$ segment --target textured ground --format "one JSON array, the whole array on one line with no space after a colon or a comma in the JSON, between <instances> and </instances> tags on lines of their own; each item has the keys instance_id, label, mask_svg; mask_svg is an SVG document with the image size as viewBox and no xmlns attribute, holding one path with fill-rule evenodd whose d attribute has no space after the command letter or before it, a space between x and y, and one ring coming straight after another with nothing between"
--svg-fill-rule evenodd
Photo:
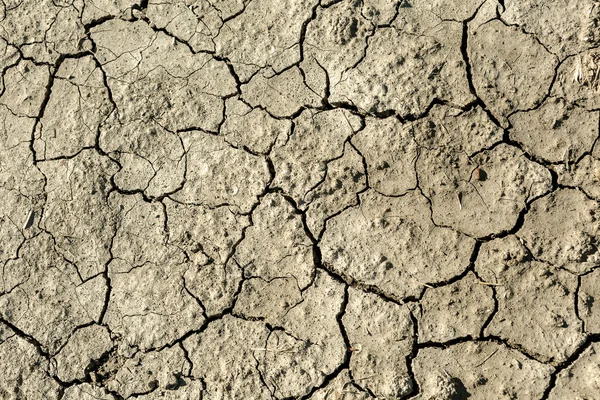
<instances>
[{"instance_id":1,"label":"textured ground","mask_svg":"<svg viewBox=\"0 0 600 400\"><path fill-rule=\"evenodd\" d=\"M600 3L592 0L342 0L2 0L0 8L0 399L310 399L314 400L371 399L600 399L600 87Z\"/></svg>"}]
</instances>

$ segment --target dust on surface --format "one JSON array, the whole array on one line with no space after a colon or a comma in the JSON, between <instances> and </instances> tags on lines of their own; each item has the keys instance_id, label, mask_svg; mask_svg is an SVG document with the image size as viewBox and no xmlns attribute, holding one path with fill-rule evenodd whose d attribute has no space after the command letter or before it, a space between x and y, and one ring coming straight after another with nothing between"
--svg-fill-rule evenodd
<instances>
[{"instance_id":1,"label":"dust on surface","mask_svg":"<svg viewBox=\"0 0 600 400\"><path fill-rule=\"evenodd\" d=\"M309 399L316 400L417 399L600 399L600 143L600 1L588 0L542 2L530 0L4 0L0 10L0 399L159 399Z\"/></svg>"}]
</instances>

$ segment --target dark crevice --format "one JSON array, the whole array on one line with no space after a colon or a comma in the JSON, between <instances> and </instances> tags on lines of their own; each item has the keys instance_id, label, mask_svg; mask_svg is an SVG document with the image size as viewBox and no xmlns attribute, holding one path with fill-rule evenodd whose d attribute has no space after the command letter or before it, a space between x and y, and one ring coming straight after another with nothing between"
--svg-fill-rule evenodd
<instances>
[{"instance_id":1,"label":"dark crevice","mask_svg":"<svg viewBox=\"0 0 600 400\"><path fill-rule=\"evenodd\" d=\"M34 346L39 354L44 358L49 359L50 355L44 348L40 342L32 336L28 334L1 316L0 317L0 322L7 326L19 337L25 340Z\"/></svg>"},{"instance_id":2,"label":"dark crevice","mask_svg":"<svg viewBox=\"0 0 600 400\"><path fill-rule=\"evenodd\" d=\"M453 339L443 342L431 342L433 341L419 343L417 346L419 350L427 348L437 348L446 349L455 345L464 343L473 342L477 343L478 342L483 343L488 342L503 346L519 353L530 360L540 363L544 363L544 361L539 360L536 356L530 353L520 345L516 344L512 344L503 338L493 335L489 335L479 338L475 338L468 336Z\"/></svg>"},{"instance_id":3,"label":"dark crevice","mask_svg":"<svg viewBox=\"0 0 600 400\"><path fill-rule=\"evenodd\" d=\"M299 398L303 400L311 398L316 391L325 388L345 370L349 369L351 356L352 354L350 341L343 322L343 318L345 314L349 299L349 288L346 284L344 287L344 295L340 310L336 316L336 320L338 324L340 332L343 338L344 344L346 350L343 361L333 370L333 372L324 377L323 382L319 385L312 387L309 393ZM285 400L293 400L291 398Z\"/></svg>"},{"instance_id":4,"label":"dark crevice","mask_svg":"<svg viewBox=\"0 0 600 400\"><path fill-rule=\"evenodd\" d=\"M302 197L301 204L302 208L306 210L311 203L305 201L306 197L312 192L314 191L322 184L327 180L329 173L329 164L339 160L345 156L346 146L350 138L349 136L344 142L342 146L343 149L341 153L327 160L323 161L324 167L323 172L322 170L322 175L319 180L308 189Z\"/></svg>"},{"instance_id":5,"label":"dark crevice","mask_svg":"<svg viewBox=\"0 0 600 400\"><path fill-rule=\"evenodd\" d=\"M555 369L553 373L551 374L549 383L545 390L541 400L547 400L555 386L559 374L574 364L585 351L591 346L595 343L600 342L600 334L593 334L588 336L583 344L564 361L558 364Z\"/></svg>"},{"instance_id":6,"label":"dark crevice","mask_svg":"<svg viewBox=\"0 0 600 400\"><path fill-rule=\"evenodd\" d=\"M104 319L109 306L110 299L112 291L112 281L109 272L109 266L114 258L113 252L112 252L114 241L118 233L119 225L117 225L111 238L108 246L109 256L109 260L105 263L104 268L102 275L105 281L106 285L105 295L104 300L103 307L98 318L98 324L104 324Z\"/></svg>"},{"instance_id":7,"label":"dark crevice","mask_svg":"<svg viewBox=\"0 0 600 400\"><path fill-rule=\"evenodd\" d=\"M308 19L303 22L301 26L300 32L300 36L298 41L299 51L299 60L295 65L300 65L304 60L304 48L303 46L306 38L306 34L309 24L316 19L317 15L317 10L320 6L320 2L316 2L314 6L312 7L311 14ZM305 78L304 81L306 83Z\"/></svg>"},{"instance_id":8,"label":"dark crevice","mask_svg":"<svg viewBox=\"0 0 600 400\"><path fill-rule=\"evenodd\" d=\"M330 80L329 73L319 62L315 57L314 59L315 63L319 66L325 75L325 83L324 96L322 100L322 105L324 108L328 106L330 103L329 104L329 100L331 93L331 84Z\"/></svg>"},{"instance_id":9,"label":"dark crevice","mask_svg":"<svg viewBox=\"0 0 600 400\"><path fill-rule=\"evenodd\" d=\"M413 398L419 395L421 391L413 369L413 363L418 354L419 349L418 345L419 339L419 329L418 318L415 317L414 310L410 310L409 316L411 320L413 328L413 343L412 348L410 354L406 356L406 360L407 372L412 382L412 391L406 395L401 398L403 399L408 399Z\"/></svg>"},{"instance_id":10,"label":"dark crevice","mask_svg":"<svg viewBox=\"0 0 600 400\"><path fill-rule=\"evenodd\" d=\"M92 21L84 25L85 32L89 34L90 30L111 20L115 19L117 18L111 15L107 15L107 16L102 17Z\"/></svg>"},{"instance_id":11,"label":"dark crevice","mask_svg":"<svg viewBox=\"0 0 600 400\"><path fill-rule=\"evenodd\" d=\"M36 165L38 160L37 153L34 146L35 142L35 135L39 125L44 116L47 105L49 103L56 74L62 63L66 58L65 56L60 56L57 60L53 68L50 72L48 81L45 92L45 96L40 106L40 113L36 116L36 120L32 129L31 139L30 146L30 150L33 156L33 164Z\"/></svg>"},{"instance_id":12,"label":"dark crevice","mask_svg":"<svg viewBox=\"0 0 600 400\"><path fill-rule=\"evenodd\" d=\"M489 109L482 99L478 95L474 84L471 64L468 49L468 42L469 30L468 23L476 17L477 11L471 18L463 22L462 38L460 50L465 64L466 76L470 92L475 98L474 104L478 105L486 114L491 121L497 126L502 128L502 125L498 119Z\"/></svg>"},{"instance_id":13,"label":"dark crevice","mask_svg":"<svg viewBox=\"0 0 600 400\"><path fill-rule=\"evenodd\" d=\"M582 276L580 275L576 277L577 279L577 283L576 288L574 292L574 311L577 318L580 322L581 324L581 333L586 333L585 325L585 321L580 315L579 303L581 286L582 282Z\"/></svg>"},{"instance_id":14,"label":"dark crevice","mask_svg":"<svg viewBox=\"0 0 600 400\"><path fill-rule=\"evenodd\" d=\"M525 207L522 209L520 211L515 224L512 228L496 233L481 237L478 239L484 242L490 241L495 239L499 239L515 234L523 227L525 220L526 215L528 214L533 203L538 200L549 195L555 191L557 187L555 184L556 177L554 172L553 179L553 189L550 190L532 198L526 202ZM552 173L554 171L549 171Z\"/></svg>"},{"instance_id":15,"label":"dark crevice","mask_svg":"<svg viewBox=\"0 0 600 400\"><path fill-rule=\"evenodd\" d=\"M474 266L478 256L481 246L483 242L476 240L474 244L472 253L470 257L468 266L461 273L454 276L444 281L430 282L424 282L427 284L426 291L427 288L434 289L453 284L461 280L467 276L470 272L474 272Z\"/></svg>"}]
</instances>

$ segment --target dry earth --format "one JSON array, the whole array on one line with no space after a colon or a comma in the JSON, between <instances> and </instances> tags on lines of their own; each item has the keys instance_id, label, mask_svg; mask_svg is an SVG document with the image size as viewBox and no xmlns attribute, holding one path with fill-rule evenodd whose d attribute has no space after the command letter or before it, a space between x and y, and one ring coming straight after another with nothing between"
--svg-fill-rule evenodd
<instances>
[{"instance_id":1,"label":"dry earth","mask_svg":"<svg viewBox=\"0 0 600 400\"><path fill-rule=\"evenodd\" d=\"M587 0L106 0L3 0L0 4L0 269L0 399L207 399L309 399L313 400L384 399L600 399L600 2Z\"/></svg>"}]
</instances>

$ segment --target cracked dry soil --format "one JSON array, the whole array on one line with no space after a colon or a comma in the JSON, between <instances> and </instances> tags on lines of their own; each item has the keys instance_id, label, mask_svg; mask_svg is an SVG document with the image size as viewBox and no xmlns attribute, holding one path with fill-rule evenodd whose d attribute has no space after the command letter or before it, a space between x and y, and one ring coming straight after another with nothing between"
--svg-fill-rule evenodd
<instances>
[{"instance_id":1,"label":"cracked dry soil","mask_svg":"<svg viewBox=\"0 0 600 400\"><path fill-rule=\"evenodd\" d=\"M600 1L588 0L236 0L3 0L0 4L0 266L0 399L161 399L308 399L315 400L418 399L422 400L497 399L600 400Z\"/></svg>"}]
</instances>

